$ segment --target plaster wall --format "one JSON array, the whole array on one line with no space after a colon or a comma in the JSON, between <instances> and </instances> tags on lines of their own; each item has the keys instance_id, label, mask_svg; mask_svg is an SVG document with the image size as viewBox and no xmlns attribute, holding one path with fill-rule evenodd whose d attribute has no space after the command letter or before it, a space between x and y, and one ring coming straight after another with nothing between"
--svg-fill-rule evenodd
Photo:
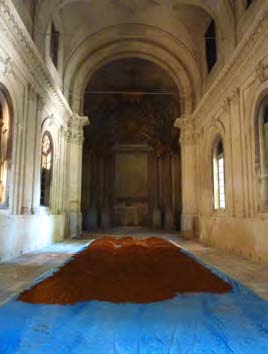
<instances>
[{"instance_id":1,"label":"plaster wall","mask_svg":"<svg viewBox=\"0 0 268 354\"><path fill-rule=\"evenodd\" d=\"M0 262L20 255L24 253L33 251L37 249L48 245L52 243L61 241L64 239L65 231L65 219L64 215L52 215L34 216L0 215Z\"/></svg>"},{"instance_id":2,"label":"plaster wall","mask_svg":"<svg viewBox=\"0 0 268 354\"><path fill-rule=\"evenodd\" d=\"M251 219L252 218L238 218L227 216L203 216L199 218L199 235L200 241L208 245L216 247L233 252L234 253L243 257L267 264L268 264L268 222L267 217Z\"/></svg>"}]
</instances>

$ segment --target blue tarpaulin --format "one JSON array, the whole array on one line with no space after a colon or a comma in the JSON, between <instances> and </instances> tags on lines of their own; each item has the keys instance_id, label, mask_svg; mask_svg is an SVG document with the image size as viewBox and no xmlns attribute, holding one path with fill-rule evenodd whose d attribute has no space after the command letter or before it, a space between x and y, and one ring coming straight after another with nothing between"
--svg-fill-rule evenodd
<instances>
[{"instance_id":1,"label":"blue tarpaulin","mask_svg":"<svg viewBox=\"0 0 268 354\"><path fill-rule=\"evenodd\" d=\"M214 294L181 294L170 300L146 304L115 304L106 302L92 301L70 305L39 305L20 302L15 299L0 308L0 354L60 353L99 354L226 354L230 353L241 354L268 354L268 301L263 300L248 289L231 279L214 268L208 267L215 273L232 284L233 288L231 292L222 295Z\"/></svg>"}]
</instances>

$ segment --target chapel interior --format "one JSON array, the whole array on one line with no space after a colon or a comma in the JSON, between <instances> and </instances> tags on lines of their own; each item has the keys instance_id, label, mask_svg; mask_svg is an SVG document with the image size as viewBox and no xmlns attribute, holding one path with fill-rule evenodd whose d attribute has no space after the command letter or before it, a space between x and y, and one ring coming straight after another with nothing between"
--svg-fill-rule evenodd
<instances>
[{"instance_id":1,"label":"chapel interior","mask_svg":"<svg viewBox=\"0 0 268 354\"><path fill-rule=\"evenodd\" d=\"M265 28L266 1L143 0L135 1L108 0L98 1L6 0L1 3L0 103L1 120L0 245L0 260L4 261L54 242L78 236L83 232L106 230L116 227L144 227L163 231L172 230L183 236L220 249L226 250L258 262L267 262L268 252L266 218L268 214L267 154L267 76Z\"/></svg>"},{"instance_id":2,"label":"chapel interior","mask_svg":"<svg viewBox=\"0 0 268 354\"><path fill-rule=\"evenodd\" d=\"M172 239L220 252L265 268L268 261L268 0L0 0L0 279L1 266L19 257L51 246L102 234L123 235L145 233Z\"/></svg>"}]
</instances>

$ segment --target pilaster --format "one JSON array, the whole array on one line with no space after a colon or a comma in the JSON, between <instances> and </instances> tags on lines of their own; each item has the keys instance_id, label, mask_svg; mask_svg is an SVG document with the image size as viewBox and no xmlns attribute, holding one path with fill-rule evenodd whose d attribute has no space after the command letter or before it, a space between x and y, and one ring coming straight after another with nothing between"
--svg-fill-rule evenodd
<instances>
[{"instance_id":1,"label":"pilaster","mask_svg":"<svg viewBox=\"0 0 268 354\"><path fill-rule=\"evenodd\" d=\"M67 168L66 189L68 189L68 193L67 212L69 218L68 225L68 234L72 237L80 234L82 226L81 199L82 168L82 155L84 135L83 132L83 127L89 123L88 117L80 116L78 114L74 114L72 120L68 123L67 140L67 148L68 152L67 161Z\"/></svg>"},{"instance_id":2,"label":"pilaster","mask_svg":"<svg viewBox=\"0 0 268 354\"><path fill-rule=\"evenodd\" d=\"M181 117L176 120L175 125L180 131L181 158L182 168L182 205L181 228L182 233L187 237L191 237L195 236L197 209L196 191L197 181L196 158L197 136L195 129L195 124L194 120L189 117Z\"/></svg>"}]
</instances>

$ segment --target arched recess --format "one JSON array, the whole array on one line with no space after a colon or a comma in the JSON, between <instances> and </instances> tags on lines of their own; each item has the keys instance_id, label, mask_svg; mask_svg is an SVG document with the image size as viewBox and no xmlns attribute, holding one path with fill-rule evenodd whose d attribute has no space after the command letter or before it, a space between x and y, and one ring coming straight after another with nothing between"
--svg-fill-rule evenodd
<instances>
[{"instance_id":1,"label":"arched recess","mask_svg":"<svg viewBox=\"0 0 268 354\"><path fill-rule=\"evenodd\" d=\"M268 93L267 89L261 93L256 103L255 113L254 120L254 132L255 170L257 181L257 209L260 211L268 211L268 184L267 180L268 176Z\"/></svg>"},{"instance_id":2,"label":"arched recess","mask_svg":"<svg viewBox=\"0 0 268 354\"><path fill-rule=\"evenodd\" d=\"M84 229L88 230L98 227L107 227L111 225L146 226L163 227L167 229L179 228L181 208L181 168L179 140L179 134L173 123L180 113L179 92L173 78L164 70L151 61L135 57L129 58L121 58L105 64L101 67L90 77L85 94L84 114L90 116L91 124L85 128L85 138L83 156L82 208ZM116 86L113 79L117 77Z\"/></svg>"},{"instance_id":3,"label":"arched recess","mask_svg":"<svg viewBox=\"0 0 268 354\"><path fill-rule=\"evenodd\" d=\"M65 95L70 97L70 102L74 111L80 111L82 107L84 90L87 83L95 71L103 65L116 59L123 58L137 57L151 61L164 68L177 84L182 103L182 114L189 115L193 110L197 101L201 95L201 75L197 63L192 55L183 44L170 37L164 46L159 39L167 34L154 28L132 24L133 37L115 40L114 38L119 29L122 33L122 26L113 26L102 31L94 37L91 37L77 49L76 54L70 60L67 66L64 76L64 90ZM147 34L148 38L139 38L138 33L147 29ZM172 48L172 53L169 49Z\"/></svg>"},{"instance_id":4,"label":"arched recess","mask_svg":"<svg viewBox=\"0 0 268 354\"><path fill-rule=\"evenodd\" d=\"M13 110L13 106L9 92L4 85L0 84L0 209L7 208L9 205L9 197L11 164L12 154L12 142L14 117Z\"/></svg>"}]
</instances>

